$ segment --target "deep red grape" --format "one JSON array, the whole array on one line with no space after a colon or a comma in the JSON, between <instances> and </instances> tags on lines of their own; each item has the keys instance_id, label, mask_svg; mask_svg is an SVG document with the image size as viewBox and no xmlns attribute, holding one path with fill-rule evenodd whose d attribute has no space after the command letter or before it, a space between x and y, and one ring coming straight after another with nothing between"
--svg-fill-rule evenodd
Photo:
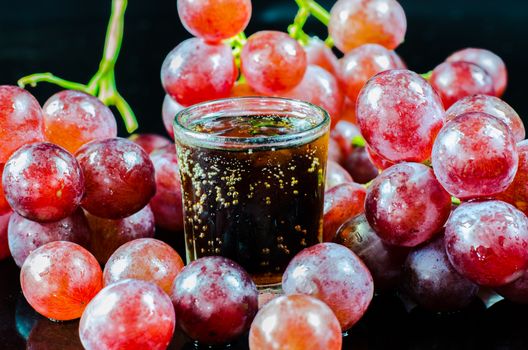
<instances>
[{"instance_id":1,"label":"deep red grape","mask_svg":"<svg viewBox=\"0 0 528 350\"><path fill-rule=\"evenodd\" d=\"M446 250L452 264L458 272L473 281L481 285L494 287L509 283L522 276L528 265L528 218L521 212L509 204L499 201L494 200L490 201L463 203L456 208L446 224L445 237Z\"/></svg>"},{"instance_id":2,"label":"deep red grape","mask_svg":"<svg viewBox=\"0 0 528 350\"><path fill-rule=\"evenodd\" d=\"M243 31L246 27L251 17L252 9L251 0L178 0L177 5L178 13L181 21L185 28L193 35L204 39L211 42L218 42L222 40L230 38Z\"/></svg>"},{"instance_id":3,"label":"deep red grape","mask_svg":"<svg viewBox=\"0 0 528 350\"><path fill-rule=\"evenodd\" d=\"M198 38L191 38L182 42L167 55L162 65L161 72L161 81L166 92L180 105L189 106L204 101L228 97L234 84L237 75L235 63L230 47L225 43L209 44Z\"/></svg>"},{"instance_id":4,"label":"deep red grape","mask_svg":"<svg viewBox=\"0 0 528 350\"><path fill-rule=\"evenodd\" d=\"M211 256L195 260L185 267L175 279L171 296L178 318L178 323L184 332L193 339L201 343L210 345L227 343L235 339L248 330L258 309L258 293L256 287L248 273L236 263L226 258L218 256Z\"/></svg>"},{"instance_id":5,"label":"deep red grape","mask_svg":"<svg viewBox=\"0 0 528 350\"><path fill-rule=\"evenodd\" d=\"M325 192L341 184L346 183L350 183L354 181L350 174L340 165L334 161L329 159L327 162L326 178L325 183Z\"/></svg>"},{"instance_id":6,"label":"deep red grape","mask_svg":"<svg viewBox=\"0 0 528 350\"><path fill-rule=\"evenodd\" d=\"M69 216L56 222L42 223L35 222L25 218L15 213L10 217L8 232L9 244L9 248L16 264L21 268L28 255L39 247L45 244L56 241L67 241L75 243L87 248L89 247L89 241L90 233L86 219L82 209L79 209Z\"/></svg>"},{"instance_id":7,"label":"deep red grape","mask_svg":"<svg viewBox=\"0 0 528 350\"><path fill-rule=\"evenodd\" d=\"M155 229L155 221L153 213L149 204L140 211L126 218L116 220L100 218L87 213L86 215L91 233L90 240L91 251L101 264L105 264L114 251L122 245L135 239L144 238L150 238L154 237Z\"/></svg>"},{"instance_id":8,"label":"deep red grape","mask_svg":"<svg viewBox=\"0 0 528 350\"><path fill-rule=\"evenodd\" d=\"M4 191L3 190L2 181L0 181L0 215L3 215L8 213L11 212L11 208L5 197ZM5 164L0 164L0 175L1 173L2 175Z\"/></svg>"},{"instance_id":9,"label":"deep red grape","mask_svg":"<svg viewBox=\"0 0 528 350\"><path fill-rule=\"evenodd\" d=\"M518 154L513 134L506 124L493 116L478 112L462 114L446 124L436 138L432 154L432 162L435 174L442 185L450 194L461 199L467 199L481 197L488 197L504 191L512 182L516 173L518 165Z\"/></svg>"},{"instance_id":10,"label":"deep red grape","mask_svg":"<svg viewBox=\"0 0 528 350\"><path fill-rule=\"evenodd\" d=\"M371 227L363 213L351 219L342 225L334 238L334 242L343 245L353 251L362 260L369 270L372 275L376 291L385 290L396 287L400 280L402 266L408 253L408 248L401 247L385 244Z\"/></svg>"},{"instance_id":11,"label":"deep red grape","mask_svg":"<svg viewBox=\"0 0 528 350\"><path fill-rule=\"evenodd\" d=\"M432 241L422 246L416 247L408 256L403 267L402 280L402 286L405 293L415 302L423 308L434 311L453 311L461 309L467 306L474 298L479 290L477 285L461 275L454 269L449 260L445 250L444 239L444 235L440 235Z\"/></svg>"},{"instance_id":12,"label":"deep red grape","mask_svg":"<svg viewBox=\"0 0 528 350\"><path fill-rule=\"evenodd\" d=\"M459 100L465 97L477 94L495 95L495 91L493 86L493 82L490 75L481 67L468 62L445 62L434 68L429 80L434 89L438 92L441 97L445 108L448 108Z\"/></svg>"},{"instance_id":13,"label":"deep red grape","mask_svg":"<svg viewBox=\"0 0 528 350\"><path fill-rule=\"evenodd\" d=\"M356 101L361 89L370 78L378 73L386 70L402 68L401 63L396 57L396 53L387 49L381 45L375 44L365 44L354 49L349 52L339 61L339 65L337 75L347 97L352 101Z\"/></svg>"},{"instance_id":14,"label":"deep red grape","mask_svg":"<svg viewBox=\"0 0 528 350\"><path fill-rule=\"evenodd\" d=\"M365 214L370 224L384 242L394 245L412 247L424 242L440 231L448 218L451 210L451 197L442 187L435 177L432 169L422 164L416 163L401 163L388 168L376 178L368 189L365 205Z\"/></svg>"},{"instance_id":15,"label":"deep red grape","mask_svg":"<svg viewBox=\"0 0 528 350\"><path fill-rule=\"evenodd\" d=\"M467 48L458 51L449 56L446 60L448 62L452 62L463 61L473 63L484 69L492 78L495 92L497 96L502 96L506 88L508 77L506 66L502 59L491 51L478 48Z\"/></svg>"},{"instance_id":16,"label":"deep red grape","mask_svg":"<svg viewBox=\"0 0 528 350\"><path fill-rule=\"evenodd\" d=\"M182 191L179 168L176 151L174 145L170 145L151 154L150 157L155 168L156 194L150 201L150 205L155 217L156 225L164 229L172 231L183 231L183 225Z\"/></svg>"},{"instance_id":17,"label":"deep red grape","mask_svg":"<svg viewBox=\"0 0 528 350\"><path fill-rule=\"evenodd\" d=\"M519 157L519 163L517 171L513 181L506 190L495 196L498 199L510 203L528 215L528 140L525 140L517 144L517 149Z\"/></svg>"},{"instance_id":18,"label":"deep red grape","mask_svg":"<svg viewBox=\"0 0 528 350\"><path fill-rule=\"evenodd\" d=\"M4 169L2 179L3 188L7 200L14 211L31 220L42 222L58 221L71 215L78 207L83 196L85 183L81 168L74 156L59 146L49 143L34 143L22 147L11 156Z\"/></svg>"},{"instance_id":19,"label":"deep red grape","mask_svg":"<svg viewBox=\"0 0 528 350\"><path fill-rule=\"evenodd\" d=\"M44 316L54 320L72 320L80 317L88 303L102 289L102 271L96 259L85 249L74 243L63 241L57 241L48 243L38 248L29 255L23 264L20 274L20 282L23 294L30 305L38 312Z\"/></svg>"},{"instance_id":20,"label":"deep red grape","mask_svg":"<svg viewBox=\"0 0 528 350\"><path fill-rule=\"evenodd\" d=\"M352 182L351 182L338 185L325 192L324 205L323 228L323 241L328 242L333 240L337 231L341 225L349 219L364 211L365 199L367 192L363 186Z\"/></svg>"},{"instance_id":21,"label":"deep red grape","mask_svg":"<svg viewBox=\"0 0 528 350\"><path fill-rule=\"evenodd\" d=\"M399 44L403 42L407 27L406 17L403 9L397 1L393 0L339 0L333 6L330 13L330 18L328 30L334 40L336 47L345 53L361 45L369 43L374 43L379 44L389 49L395 49Z\"/></svg>"},{"instance_id":22,"label":"deep red grape","mask_svg":"<svg viewBox=\"0 0 528 350\"><path fill-rule=\"evenodd\" d=\"M370 272L360 259L349 248L333 243L322 243L303 250L292 259L284 273L282 283L283 290L287 295L294 294L305 294L315 297L324 302L330 307L340 322L341 328L344 331L352 327L365 313L373 297L374 285Z\"/></svg>"},{"instance_id":23,"label":"deep red grape","mask_svg":"<svg viewBox=\"0 0 528 350\"><path fill-rule=\"evenodd\" d=\"M116 120L111 110L101 102L98 98L80 91L70 90L63 90L50 97L43 106L43 112L46 140L63 147L70 152L74 153L83 145L94 140L101 140L117 136L117 127Z\"/></svg>"},{"instance_id":24,"label":"deep red grape","mask_svg":"<svg viewBox=\"0 0 528 350\"><path fill-rule=\"evenodd\" d=\"M498 98L498 97L486 95L472 95L459 100L446 111L446 121L449 121L460 115L470 112L480 112L489 114L499 119L508 125L512 131L517 142L523 141L526 135L524 126L522 120L515 110L505 102Z\"/></svg>"},{"instance_id":25,"label":"deep red grape","mask_svg":"<svg viewBox=\"0 0 528 350\"><path fill-rule=\"evenodd\" d=\"M85 177L85 196L82 201L82 207L92 214L102 218L117 219L129 216L137 212L146 205L154 195L156 190L155 181L154 166L145 151L139 146L131 141L120 138L115 138L92 142L80 148L76 155Z\"/></svg>"},{"instance_id":26,"label":"deep red grape","mask_svg":"<svg viewBox=\"0 0 528 350\"><path fill-rule=\"evenodd\" d=\"M144 149L146 153L150 155L154 151L163 148L167 146L171 146L174 147L171 141L164 137L156 134L132 134L128 139L134 142L140 146Z\"/></svg>"},{"instance_id":27,"label":"deep red grape","mask_svg":"<svg viewBox=\"0 0 528 350\"><path fill-rule=\"evenodd\" d=\"M307 69L307 60L305 51L300 44L285 33L276 31L260 31L250 36L241 53L241 70L249 85L258 93L271 95L286 91L291 89L301 82Z\"/></svg>"},{"instance_id":28,"label":"deep red grape","mask_svg":"<svg viewBox=\"0 0 528 350\"><path fill-rule=\"evenodd\" d=\"M340 89L337 79L330 73L321 67L309 64L303 78L299 84L287 92L279 95L284 97L306 101L319 106L326 110L329 114L331 118L332 124L336 123L342 111L344 103L344 96Z\"/></svg>"},{"instance_id":29,"label":"deep red grape","mask_svg":"<svg viewBox=\"0 0 528 350\"><path fill-rule=\"evenodd\" d=\"M16 86L0 85L0 165L4 164L15 150L26 144L44 140L44 126L41 107L36 99L27 91Z\"/></svg>"},{"instance_id":30,"label":"deep red grape","mask_svg":"<svg viewBox=\"0 0 528 350\"><path fill-rule=\"evenodd\" d=\"M166 349L174 333L176 318L173 306L167 294L155 284L139 280L127 279L105 287L88 305L80 320L79 333L82 344L86 350L134 350L138 349L161 350Z\"/></svg>"},{"instance_id":31,"label":"deep red grape","mask_svg":"<svg viewBox=\"0 0 528 350\"><path fill-rule=\"evenodd\" d=\"M0 260L2 260L10 256L11 256L11 254L8 243L8 225L11 214L12 215L9 211L7 214L0 215Z\"/></svg>"},{"instance_id":32,"label":"deep red grape","mask_svg":"<svg viewBox=\"0 0 528 350\"><path fill-rule=\"evenodd\" d=\"M252 324L249 336L249 349L254 350L279 350L283 349L294 350L340 350L342 345L341 327L338 320L332 311L326 304L311 296L298 294L278 297L270 301L259 311Z\"/></svg>"},{"instance_id":33,"label":"deep red grape","mask_svg":"<svg viewBox=\"0 0 528 350\"><path fill-rule=\"evenodd\" d=\"M510 283L499 287L495 289L500 295L507 299L516 303L528 304L528 271L525 271L521 277Z\"/></svg>"},{"instance_id":34,"label":"deep red grape","mask_svg":"<svg viewBox=\"0 0 528 350\"><path fill-rule=\"evenodd\" d=\"M369 182L378 176L379 172L378 168L373 164L368 155L365 147L354 147L353 149L343 162L343 166L351 175L354 179L354 181L361 184L365 184Z\"/></svg>"},{"instance_id":35,"label":"deep red grape","mask_svg":"<svg viewBox=\"0 0 528 350\"><path fill-rule=\"evenodd\" d=\"M156 284L168 294L171 292L173 281L184 266L183 261L176 251L167 244L161 241L151 238L144 238L131 241L120 246L112 255L106 264L103 273L104 286L129 278L148 281Z\"/></svg>"},{"instance_id":36,"label":"deep red grape","mask_svg":"<svg viewBox=\"0 0 528 350\"><path fill-rule=\"evenodd\" d=\"M390 70L378 74L369 80L360 93L357 103L357 117L362 134L371 148L382 157L393 162L406 161L423 162L429 158L435 137L443 125L444 111L440 97L428 83L416 73L406 70Z\"/></svg>"},{"instance_id":37,"label":"deep red grape","mask_svg":"<svg viewBox=\"0 0 528 350\"><path fill-rule=\"evenodd\" d=\"M338 68L338 59L332 51L323 41L316 37L312 37L308 43L304 48L306 52L307 58L307 63L310 65L316 65L323 68L335 76Z\"/></svg>"},{"instance_id":38,"label":"deep red grape","mask_svg":"<svg viewBox=\"0 0 528 350\"><path fill-rule=\"evenodd\" d=\"M162 106L162 120L165 128L170 137L174 140L173 122L177 113L184 108L182 106L172 99L169 95L165 95L165 97Z\"/></svg>"}]
</instances>

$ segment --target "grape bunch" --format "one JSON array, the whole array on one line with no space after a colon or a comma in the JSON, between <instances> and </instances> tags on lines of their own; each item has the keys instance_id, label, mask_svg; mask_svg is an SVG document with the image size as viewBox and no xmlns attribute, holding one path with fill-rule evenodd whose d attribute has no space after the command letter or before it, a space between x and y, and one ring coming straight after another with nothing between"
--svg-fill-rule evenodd
<instances>
[{"instance_id":1,"label":"grape bunch","mask_svg":"<svg viewBox=\"0 0 528 350\"><path fill-rule=\"evenodd\" d=\"M367 312L375 293L398 292L424 309L435 312L454 311L469 306L481 288L491 289L513 302L528 303L528 145L523 122L514 109L501 99L507 84L507 68L500 57L485 49L467 48L454 53L427 74L412 72L394 50L403 42L407 28L405 12L396 0L338 0L328 12L313 0L297 1L300 9L287 32L263 30L246 37L244 32L252 14L251 0L177 0L177 12L184 27L193 35L170 51L161 66L161 84L166 93L160 118L173 139L172 123L177 112L188 106L215 99L245 96L271 96L306 100L327 110L332 120L322 227L322 242L303 250L291 260L282 277L282 294L260 294L248 273L235 262L220 256L203 257L186 265L172 246L154 237L158 228L183 240L182 196L179 169L174 143L160 135L138 134L119 139L114 114L102 101L85 91L62 90L41 105L28 91L14 86L0 86L0 260L11 256L21 269L20 282L25 299L37 312L53 320L80 319L78 334L85 349L167 349L177 326L192 340L208 346L226 345L249 333L249 349L342 349L342 333L355 326ZM325 40L310 36L302 29L310 15L328 27L330 36Z\"/></svg>"}]
</instances>

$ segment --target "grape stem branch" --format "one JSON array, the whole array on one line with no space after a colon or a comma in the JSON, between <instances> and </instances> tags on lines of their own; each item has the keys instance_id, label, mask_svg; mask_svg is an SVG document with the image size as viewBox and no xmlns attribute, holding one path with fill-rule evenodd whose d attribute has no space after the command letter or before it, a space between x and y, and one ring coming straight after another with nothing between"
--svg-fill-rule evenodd
<instances>
[{"instance_id":1,"label":"grape stem branch","mask_svg":"<svg viewBox=\"0 0 528 350\"><path fill-rule=\"evenodd\" d=\"M98 97L104 103L109 106L115 106L121 115L128 133L131 133L138 128L138 123L134 113L130 106L117 90L115 78L115 67L120 51L123 38L124 26L124 16L128 0L112 0L111 13L107 29L103 53L98 70L93 76L87 84L78 83L66 80L56 76L51 73L36 73L23 77L18 80L18 85L23 88L28 85L34 87L41 82L51 83L66 89L78 90Z\"/></svg>"},{"instance_id":2,"label":"grape stem branch","mask_svg":"<svg viewBox=\"0 0 528 350\"><path fill-rule=\"evenodd\" d=\"M311 37L303 31L304 24L311 15L327 27L330 20L330 13L314 0L295 0L295 1L299 8L293 23L288 28L288 32L292 38L296 39L303 45L307 45ZM329 35L324 43L329 47L333 47L333 40Z\"/></svg>"}]
</instances>

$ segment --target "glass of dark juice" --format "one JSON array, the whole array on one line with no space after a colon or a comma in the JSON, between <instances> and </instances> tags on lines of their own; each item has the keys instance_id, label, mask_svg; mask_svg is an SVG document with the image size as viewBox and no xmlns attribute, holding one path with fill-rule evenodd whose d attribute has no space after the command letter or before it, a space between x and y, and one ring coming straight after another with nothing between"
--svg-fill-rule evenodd
<instances>
[{"instance_id":1,"label":"glass of dark juice","mask_svg":"<svg viewBox=\"0 0 528 350\"><path fill-rule=\"evenodd\" d=\"M187 257L188 262L210 255L222 255L237 262L248 271L260 289L273 288L281 282L282 275L288 263L300 250L320 242L322 237L322 219L324 187L330 118L324 110L309 103L288 99L261 97L245 97L212 101L196 105L179 112L174 121L175 137L183 190L184 223Z\"/></svg>"}]
</instances>

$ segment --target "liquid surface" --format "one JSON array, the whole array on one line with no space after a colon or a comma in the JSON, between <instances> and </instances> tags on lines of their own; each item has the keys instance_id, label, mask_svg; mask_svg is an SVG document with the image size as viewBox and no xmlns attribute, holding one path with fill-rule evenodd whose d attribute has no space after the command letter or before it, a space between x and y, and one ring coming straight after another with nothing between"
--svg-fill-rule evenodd
<instances>
[{"instance_id":1,"label":"liquid surface","mask_svg":"<svg viewBox=\"0 0 528 350\"><path fill-rule=\"evenodd\" d=\"M240 150L211 149L181 144L177 145L182 179L187 256L188 261L211 255L221 255L236 261L248 271L257 285L261 286L279 283L283 272L289 262L297 252L320 241L322 232L322 212L328 137L327 133L317 139L291 148L255 150ZM252 118L236 117L222 117L194 127L193 129L224 136L243 137L258 135L272 136L305 130L312 125L307 119L303 123L299 118L261 117Z\"/></svg>"},{"instance_id":2,"label":"liquid surface","mask_svg":"<svg viewBox=\"0 0 528 350\"><path fill-rule=\"evenodd\" d=\"M267 115L251 117L242 116L215 116L190 125L191 130L198 132L210 134L215 136L247 138L252 137L268 137L291 134L308 130L316 125L309 120L296 117L291 117Z\"/></svg>"}]
</instances>

